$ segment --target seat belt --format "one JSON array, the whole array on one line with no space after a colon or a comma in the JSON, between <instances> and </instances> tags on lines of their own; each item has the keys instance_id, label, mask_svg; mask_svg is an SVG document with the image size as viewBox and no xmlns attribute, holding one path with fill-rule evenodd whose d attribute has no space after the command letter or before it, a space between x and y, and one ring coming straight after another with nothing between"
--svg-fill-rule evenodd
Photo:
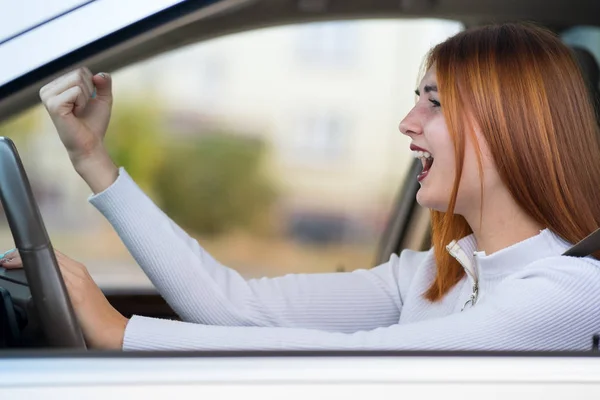
<instances>
[{"instance_id":1,"label":"seat belt","mask_svg":"<svg viewBox=\"0 0 600 400\"><path fill-rule=\"evenodd\" d=\"M599 228L593 232L570 248L561 255L567 256L580 257L585 257L595 252L600 250L600 228Z\"/></svg>"},{"instance_id":2,"label":"seat belt","mask_svg":"<svg viewBox=\"0 0 600 400\"><path fill-rule=\"evenodd\" d=\"M600 250L600 228L599 228L593 232L570 248L562 254L566 256L581 257L585 257L599 250ZM594 334L592 340L592 352L596 353L600 351L600 334Z\"/></svg>"}]
</instances>

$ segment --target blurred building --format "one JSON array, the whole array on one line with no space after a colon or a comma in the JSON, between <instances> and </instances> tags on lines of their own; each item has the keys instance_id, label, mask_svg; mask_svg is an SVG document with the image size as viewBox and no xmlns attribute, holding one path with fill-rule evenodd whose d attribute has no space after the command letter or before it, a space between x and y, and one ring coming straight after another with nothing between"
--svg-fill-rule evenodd
<instances>
[{"instance_id":1,"label":"blurred building","mask_svg":"<svg viewBox=\"0 0 600 400\"><path fill-rule=\"evenodd\" d=\"M114 90L117 98L133 93L151 93L150 101L165 103L165 113L180 124L206 123L260 135L269 142L272 150L272 174L282 187L284 195L282 206L289 218L290 229L310 234L311 229L322 232L331 231L330 237L353 231L352 227L358 224L363 232L379 228L386 218L391 202L410 162L409 140L398 132L398 123L412 106L420 68L425 54L432 46L461 29L458 23L436 20L368 20L304 24L271 28L232 35L187 47L114 73ZM82 220L84 215L95 218L84 202L88 190L72 170L60 144L52 134L44 134L31 150L37 153L37 169L51 179L60 179L65 192L62 206Z\"/></svg>"}]
</instances>

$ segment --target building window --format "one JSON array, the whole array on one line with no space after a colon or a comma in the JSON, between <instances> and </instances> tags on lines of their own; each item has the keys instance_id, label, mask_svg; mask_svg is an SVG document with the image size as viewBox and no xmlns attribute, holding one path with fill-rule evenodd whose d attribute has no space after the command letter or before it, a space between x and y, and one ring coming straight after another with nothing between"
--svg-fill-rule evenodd
<instances>
[{"instance_id":1,"label":"building window","mask_svg":"<svg viewBox=\"0 0 600 400\"><path fill-rule=\"evenodd\" d=\"M287 134L281 135L285 141L284 147L288 150L286 156L295 161L310 162L325 162L336 161L344 156L349 138L350 123L338 114L321 112L297 117L292 128L292 135Z\"/></svg>"},{"instance_id":2,"label":"building window","mask_svg":"<svg viewBox=\"0 0 600 400\"><path fill-rule=\"evenodd\" d=\"M297 30L295 47L296 59L303 64L327 65L335 67L345 67L352 66L356 60L357 51L358 33L359 24L343 21L341 22L313 23L302 27Z\"/></svg>"}]
</instances>

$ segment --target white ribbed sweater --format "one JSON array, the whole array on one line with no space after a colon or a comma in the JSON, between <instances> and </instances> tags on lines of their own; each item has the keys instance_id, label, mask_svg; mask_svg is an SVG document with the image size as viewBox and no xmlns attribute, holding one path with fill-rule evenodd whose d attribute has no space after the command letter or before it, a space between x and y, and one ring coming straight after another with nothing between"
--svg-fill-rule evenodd
<instances>
[{"instance_id":1,"label":"white ribbed sweater","mask_svg":"<svg viewBox=\"0 0 600 400\"><path fill-rule=\"evenodd\" d=\"M600 333L600 262L590 258L583 259L559 256L571 245L546 229L538 235L488 256L477 250L473 236L462 238L457 247L471 272L439 302L432 303L421 297L434 278L435 266L432 252L403 251L400 256L393 255L388 262L372 269L345 273L288 275L280 278L245 280L237 272L218 263L153 203L121 167L118 180L103 192L90 197L90 201L111 223L133 256L166 300L185 322L133 316L127 325L123 346L125 350L320 350L583 350L590 349L593 334ZM479 289L477 303L460 311L472 294L473 279L477 279Z\"/></svg>"}]
</instances>

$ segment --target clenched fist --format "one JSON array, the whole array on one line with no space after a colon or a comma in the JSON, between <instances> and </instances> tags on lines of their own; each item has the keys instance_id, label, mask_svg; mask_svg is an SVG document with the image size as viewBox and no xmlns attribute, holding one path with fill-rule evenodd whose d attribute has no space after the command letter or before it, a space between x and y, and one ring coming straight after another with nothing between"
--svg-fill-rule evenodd
<instances>
[{"instance_id":1,"label":"clenched fist","mask_svg":"<svg viewBox=\"0 0 600 400\"><path fill-rule=\"evenodd\" d=\"M113 100L110 75L103 73L93 75L88 68L80 68L64 75L51 82L40 89L40 97L51 118L76 170L96 193L111 185L118 174L117 168L110 158L104 146L103 141L110 119L112 104Z\"/></svg>"}]
</instances>

